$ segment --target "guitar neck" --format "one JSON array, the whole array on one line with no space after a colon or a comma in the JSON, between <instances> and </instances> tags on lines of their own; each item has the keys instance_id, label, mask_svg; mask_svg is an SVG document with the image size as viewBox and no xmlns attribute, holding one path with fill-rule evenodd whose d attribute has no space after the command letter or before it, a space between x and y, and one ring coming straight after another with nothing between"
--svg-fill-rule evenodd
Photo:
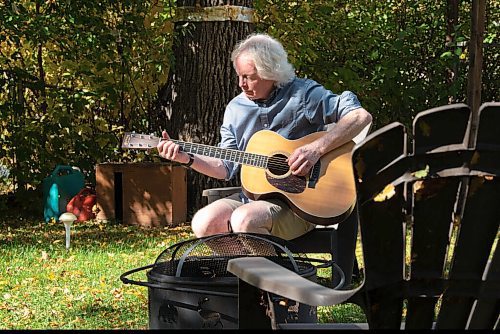
<instances>
[{"instance_id":1,"label":"guitar neck","mask_svg":"<svg viewBox=\"0 0 500 334\"><path fill-rule=\"evenodd\" d=\"M268 156L245 152L233 149L225 149L212 146L193 143L176 140L170 140L179 145L184 152L222 159L227 161L260 168L267 168L269 159ZM165 139L150 135L126 132L123 138L122 145L123 148L134 149L142 149L147 150L155 148L160 141Z\"/></svg>"},{"instance_id":2,"label":"guitar neck","mask_svg":"<svg viewBox=\"0 0 500 334\"><path fill-rule=\"evenodd\" d=\"M227 149L206 145L189 142L185 142L171 139L172 141L180 146L184 152L196 154L220 159L236 163L262 168L267 168L268 158L267 156L241 151L233 149Z\"/></svg>"}]
</instances>

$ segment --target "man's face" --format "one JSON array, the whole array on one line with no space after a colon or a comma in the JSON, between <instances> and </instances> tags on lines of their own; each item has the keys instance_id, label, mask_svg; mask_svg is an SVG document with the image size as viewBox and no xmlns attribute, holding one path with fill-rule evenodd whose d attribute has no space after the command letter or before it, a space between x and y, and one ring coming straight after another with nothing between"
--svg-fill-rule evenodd
<instances>
[{"instance_id":1,"label":"man's face","mask_svg":"<svg viewBox=\"0 0 500 334\"><path fill-rule=\"evenodd\" d=\"M263 79L258 76L253 60L249 57L242 53L235 61L235 67L239 82L239 86L248 98L252 100L258 100L262 99L264 100L268 98L274 88L274 81L270 80Z\"/></svg>"}]
</instances>

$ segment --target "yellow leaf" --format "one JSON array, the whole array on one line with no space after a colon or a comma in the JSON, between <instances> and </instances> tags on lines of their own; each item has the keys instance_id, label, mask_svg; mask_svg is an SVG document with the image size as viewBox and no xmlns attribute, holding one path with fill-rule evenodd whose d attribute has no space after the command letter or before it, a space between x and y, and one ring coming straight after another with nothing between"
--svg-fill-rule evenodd
<instances>
[{"instance_id":1,"label":"yellow leaf","mask_svg":"<svg viewBox=\"0 0 500 334\"><path fill-rule=\"evenodd\" d=\"M382 191L374 197L374 201L377 202L381 202L389 199L395 195L395 188L393 184L388 184Z\"/></svg>"},{"instance_id":2,"label":"yellow leaf","mask_svg":"<svg viewBox=\"0 0 500 334\"><path fill-rule=\"evenodd\" d=\"M119 299L119 300L123 299L123 293L121 289L117 288L113 288L110 292L114 297L115 299Z\"/></svg>"},{"instance_id":3,"label":"yellow leaf","mask_svg":"<svg viewBox=\"0 0 500 334\"><path fill-rule=\"evenodd\" d=\"M428 174L430 169L429 165L426 165L425 169L417 171L415 171L412 175L417 178L425 178Z\"/></svg>"}]
</instances>

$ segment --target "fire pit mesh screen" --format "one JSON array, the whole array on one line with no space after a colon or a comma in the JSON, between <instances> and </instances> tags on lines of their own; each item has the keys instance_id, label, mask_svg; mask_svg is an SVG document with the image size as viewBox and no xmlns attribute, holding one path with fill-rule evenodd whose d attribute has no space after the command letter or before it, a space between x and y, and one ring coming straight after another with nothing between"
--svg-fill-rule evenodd
<instances>
[{"instance_id":1,"label":"fire pit mesh screen","mask_svg":"<svg viewBox=\"0 0 500 334\"><path fill-rule=\"evenodd\" d=\"M173 245L162 252L156 260L152 272L169 276L184 277L200 277L204 278L229 277L234 276L227 271L227 262L232 258L252 256L264 256L285 267L300 274L305 271L310 270L312 264L294 259L307 259L306 254L292 254L286 246L286 241L275 237L244 233L232 233L230 234L223 234L202 238L189 240Z\"/></svg>"}]
</instances>

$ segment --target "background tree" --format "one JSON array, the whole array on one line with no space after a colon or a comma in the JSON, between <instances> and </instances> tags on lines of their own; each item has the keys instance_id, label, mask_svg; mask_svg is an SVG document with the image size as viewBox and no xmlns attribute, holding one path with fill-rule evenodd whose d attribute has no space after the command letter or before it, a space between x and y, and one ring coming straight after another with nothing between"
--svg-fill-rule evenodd
<instances>
[{"instance_id":1,"label":"background tree","mask_svg":"<svg viewBox=\"0 0 500 334\"><path fill-rule=\"evenodd\" d=\"M170 71L167 84L159 91L158 116L154 123L156 132L161 133L161 129L166 129L172 137L186 141L211 145L216 145L220 140L219 128L222 123L225 106L233 97L240 93L236 76L230 58L231 51L236 43L254 30L253 23L228 20L210 7L225 5L251 7L253 1L247 0L224 1L216 0L206 1L178 0L174 30L173 56L174 64ZM205 176L199 173L190 171L188 175L188 208L192 212L200 207L203 189L228 184ZM196 13L211 16L203 20L187 19L186 10L194 17ZM229 184L238 184L240 180L236 179Z\"/></svg>"}]
</instances>

